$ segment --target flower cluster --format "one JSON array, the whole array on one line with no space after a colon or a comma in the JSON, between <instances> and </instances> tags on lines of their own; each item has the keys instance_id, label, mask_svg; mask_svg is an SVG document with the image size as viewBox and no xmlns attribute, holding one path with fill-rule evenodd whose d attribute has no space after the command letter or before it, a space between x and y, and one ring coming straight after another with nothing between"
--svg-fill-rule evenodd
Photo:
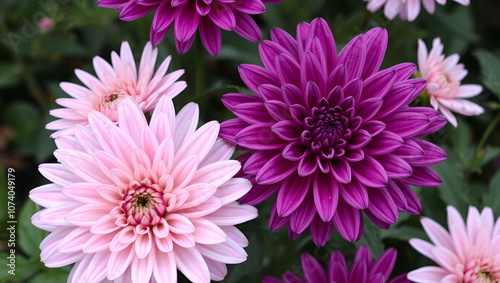
<instances>
[{"instance_id":1,"label":"flower cluster","mask_svg":"<svg viewBox=\"0 0 500 283\"><path fill-rule=\"evenodd\" d=\"M418 65L420 76L427 81L427 85L426 92L429 96L431 105L440 111L453 126L457 128L457 121L455 117L450 111L469 116L482 114L485 110L480 106L462 98L468 98L476 96L483 91L480 85L471 84L461 85L460 82L467 74L463 64L457 64L460 58L458 54L451 55L445 58L442 53L444 47L439 38L435 38L430 53L421 39L418 42Z\"/></svg>"},{"instance_id":2,"label":"flower cluster","mask_svg":"<svg viewBox=\"0 0 500 283\"><path fill-rule=\"evenodd\" d=\"M120 20L131 21L140 18L156 9L151 28L150 37L154 46L162 41L173 25L176 47L181 54L187 52L193 43L198 29L203 44L209 53L215 57L219 52L221 45L221 30L234 31L243 37L251 41L259 41L262 35L260 29L251 15L265 13L264 3L276 3L284 0L164 0L147 0L143 1L131 0L98 0L97 4L102 7L114 8L120 15Z\"/></svg>"},{"instance_id":3,"label":"flower cluster","mask_svg":"<svg viewBox=\"0 0 500 283\"><path fill-rule=\"evenodd\" d=\"M494 220L492 209L486 206L481 213L474 207L469 207L466 224L456 208L449 205L447 209L448 217L448 226L449 232L433 220L425 217L421 221L423 227L432 242L427 242L420 239L411 239L410 244L419 252L437 263L440 267L432 266L423 267L409 273L408 278L415 282L450 282L459 283L500 282L500 219Z\"/></svg>"},{"instance_id":4,"label":"flower cluster","mask_svg":"<svg viewBox=\"0 0 500 283\"><path fill-rule=\"evenodd\" d=\"M334 38L324 19L316 19L309 23L301 23L297 29L297 40L279 28L271 31L272 40L261 43L259 49L264 67L243 64L239 69L243 82L255 95L233 93L224 95L223 103L238 117L221 123L221 137L249 151L238 158L243 164L241 175L255 183L252 189L240 202L256 205L277 192L269 227L274 230L289 224L289 237L296 238L310 226L313 241L318 245L325 245L334 226L347 241L358 241L363 230L362 211L379 226L386 229L397 220L398 211L419 214L422 208L410 185L429 187L441 185L440 177L428 167L445 159L447 154L434 144L417 138L434 132L444 125L445 119L431 108L407 106L426 87L425 80L409 78L416 69L414 64L404 63L379 71L387 45L387 31L378 27L352 39L337 56Z\"/></svg>"},{"instance_id":5,"label":"flower cluster","mask_svg":"<svg viewBox=\"0 0 500 283\"><path fill-rule=\"evenodd\" d=\"M368 2L367 9L371 12L375 12L379 10L384 6L384 13L387 18L391 20L395 18L399 14L400 18L403 20L412 22L417 18L420 12L421 6L420 8L421 2L429 14L433 14L435 10L436 6L436 2L441 5L445 5L447 0L363 0ZM453 0L462 5L467 6L470 4L470 0Z\"/></svg>"},{"instance_id":6,"label":"flower cluster","mask_svg":"<svg viewBox=\"0 0 500 283\"><path fill-rule=\"evenodd\" d=\"M358 250L349 273L346 262L340 251L334 251L331 255L328 264L327 272L325 272L318 261L314 257L309 254L303 254L301 257L301 263L304 276L306 283L326 283L330 282L347 283L369 283L374 282L383 283L387 282L392 283L407 283L412 282L406 279L406 274L399 275L391 280L388 280L396 261L397 253L393 248L386 250L374 263L370 250L365 246L361 246ZM282 276L285 283L294 283L305 282L291 272L286 272ZM283 283L280 280L270 277L263 277L263 283Z\"/></svg>"}]
</instances>

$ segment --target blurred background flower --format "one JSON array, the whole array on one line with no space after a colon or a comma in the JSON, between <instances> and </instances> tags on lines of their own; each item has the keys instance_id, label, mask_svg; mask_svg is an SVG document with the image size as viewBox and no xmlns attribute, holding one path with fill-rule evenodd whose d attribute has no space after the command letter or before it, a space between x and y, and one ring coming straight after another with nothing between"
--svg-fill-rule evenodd
<instances>
[{"instance_id":1,"label":"blurred background flower","mask_svg":"<svg viewBox=\"0 0 500 283\"><path fill-rule=\"evenodd\" d=\"M372 12L375 12L384 7L384 13L387 18L391 20L395 18L399 14L400 19L412 22L417 18L420 12L421 7L421 2L424 7L429 14L433 14L436 8L436 2L441 5L445 5L447 0L363 0L368 2L367 9ZM453 0L456 2L466 6L470 5L470 0Z\"/></svg>"},{"instance_id":2,"label":"blurred background flower","mask_svg":"<svg viewBox=\"0 0 500 283\"><path fill-rule=\"evenodd\" d=\"M419 252L439 265L422 267L409 273L408 278L415 282L454 282L459 283L496 282L500 281L500 220L495 221L491 208L485 207L480 213L477 208L470 206L466 222L454 206L447 206L448 218L448 231L433 220L425 217L421 221L423 227L432 243L419 239L411 239L410 244Z\"/></svg>"}]
</instances>

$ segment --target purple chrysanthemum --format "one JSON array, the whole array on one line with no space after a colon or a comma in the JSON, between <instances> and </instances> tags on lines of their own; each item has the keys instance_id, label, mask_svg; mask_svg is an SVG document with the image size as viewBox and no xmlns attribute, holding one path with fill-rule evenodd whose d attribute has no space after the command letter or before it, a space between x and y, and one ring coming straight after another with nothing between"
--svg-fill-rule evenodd
<instances>
[{"instance_id":1,"label":"purple chrysanthemum","mask_svg":"<svg viewBox=\"0 0 500 283\"><path fill-rule=\"evenodd\" d=\"M329 282L348 283L383 283L387 282L392 283L401 283L412 282L406 279L406 274L400 275L388 281L396 260L397 254L396 250L391 248L387 250L374 262L369 248L365 246L361 246L358 250L350 271L348 271L347 264L341 252L335 250L330 257L328 267L326 272L317 260L312 256L304 253L301 257L301 263L306 283L325 283ZM283 282L288 283L303 283L304 281L294 274L289 272L282 273ZM282 281L271 277L263 277L263 283L282 283Z\"/></svg>"},{"instance_id":2,"label":"purple chrysanthemum","mask_svg":"<svg viewBox=\"0 0 500 283\"><path fill-rule=\"evenodd\" d=\"M271 31L272 40L262 42L259 48L264 67L244 64L238 69L243 81L255 95L232 93L223 96L223 103L239 117L223 122L220 135L229 142L236 144L249 151L238 158L243 164L241 175L250 179L256 185L239 201L255 205L278 193L270 218L270 228L274 230L289 224L289 237L295 238L310 226L313 240L317 245L324 245L335 227L346 240L355 241L361 237L363 229L362 211L379 226L386 229L397 220L398 211L419 215L421 207L417 197L409 185L428 187L440 185L441 179L428 166L446 159L446 152L429 142L416 138L430 134L441 128L447 121L430 107L411 107L407 105L427 86L423 79L408 79L417 67L412 63L403 63L378 72L386 49L388 35L385 29L376 28L356 37L337 55L334 38L324 19L316 19L310 23L300 23L297 29L297 40L279 28Z\"/></svg>"},{"instance_id":3,"label":"purple chrysanthemum","mask_svg":"<svg viewBox=\"0 0 500 283\"><path fill-rule=\"evenodd\" d=\"M201 39L208 52L214 56L218 55L221 45L221 30L234 31L243 37L251 41L259 41L262 35L259 28L251 15L265 13L264 3L278 3L284 0L139 0L98 0L97 4L102 7L113 8L120 13L120 19L126 21L136 20L156 9L151 28L150 37L153 45L158 45L173 26L177 50L181 53L187 52L193 43L198 27Z\"/></svg>"}]
</instances>

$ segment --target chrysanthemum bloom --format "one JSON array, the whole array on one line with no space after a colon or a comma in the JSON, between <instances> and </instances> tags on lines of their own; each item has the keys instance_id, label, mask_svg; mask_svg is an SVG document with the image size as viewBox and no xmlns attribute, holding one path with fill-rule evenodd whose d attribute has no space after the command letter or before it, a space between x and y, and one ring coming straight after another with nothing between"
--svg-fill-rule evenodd
<instances>
[{"instance_id":1,"label":"chrysanthemum bloom","mask_svg":"<svg viewBox=\"0 0 500 283\"><path fill-rule=\"evenodd\" d=\"M165 59L155 73L155 66L158 50L148 42L143 51L138 72L130 46L127 42L122 42L120 56L113 51L111 55L112 66L102 58L97 56L92 61L97 74L97 78L82 70L75 70L75 74L86 87L66 82L61 83L60 87L73 98L62 98L55 100L58 104L66 108L55 109L50 112L51 115L60 119L47 124L46 128L52 130L58 130L53 137L63 134L72 134L72 127L77 124L87 125L89 112L96 110L104 114L114 122L118 121L117 106L120 100L125 97L132 97L139 105L144 112L154 109L161 97L165 95L173 98L186 88L186 81L176 81L185 71L179 70L166 74L171 58L170 56Z\"/></svg>"},{"instance_id":2,"label":"chrysanthemum bloom","mask_svg":"<svg viewBox=\"0 0 500 283\"><path fill-rule=\"evenodd\" d=\"M457 121L455 117L450 111L469 116L482 114L485 110L480 106L462 98L468 98L476 96L482 92L482 88L480 85L472 84L461 85L460 82L468 73L463 64L457 64L460 58L458 54L451 55L445 58L443 54L443 45L438 37L433 40L433 45L429 54L423 41L419 38L418 45L418 65L420 76L427 81L427 85L426 92L429 96L431 105L440 111L453 126L457 128Z\"/></svg>"},{"instance_id":3,"label":"chrysanthemum bloom","mask_svg":"<svg viewBox=\"0 0 500 283\"><path fill-rule=\"evenodd\" d=\"M331 282L344 283L401 283L412 282L406 279L406 274L400 275L389 281L389 277L396 261L397 254L396 250L391 248L387 250L374 262L369 248L365 246L361 246L357 252L349 273L346 262L341 252L335 251L331 254L326 272L318 261L314 257L309 254L302 254L301 259L301 263L305 282L310 283L327 283ZM301 278L289 272L282 273L283 282L288 283L295 283L304 282ZM282 283L282 281L271 277L263 277L263 283Z\"/></svg>"},{"instance_id":4,"label":"chrysanthemum bloom","mask_svg":"<svg viewBox=\"0 0 500 283\"><path fill-rule=\"evenodd\" d=\"M445 5L447 0L363 0L368 2L367 9L371 12L375 12L379 10L384 6L384 13L387 18L391 20L395 18L398 14L402 20L408 21L412 21L416 19L420 12L420 8L421 2L429 14L433 14L435 10L435 2L441 5ZM462 5L467 6L470 4L470 0L453 0Z\"/></svg>"},{"instance_id":5,"label":"chrysanthemum bloom","mask_svg":"<svg viewBox=\"0 0 500 283\"><path fill-rule=\"evenodd\" d=\"M466 224L456 208L447 206L449 232L436 222L423 216L421 223L432 243L427 242L420 239L411 239L410 244L419 252L437 263L440 267L432 266L423 267L408 273L408 279L417 282L481 283L500 282L500 222L498 218L495 223L492 209L486 206L480 214L476 207L469 207Z\"/></svg>"},{"instance_id":6,"label":"chrysanthemum bloom","mask_svg":"<svg viewBox=\"0 0 500 283\"><path fill-rule=\"evenodd\" d=\"M409 184L427 187L438 186L442 181L428 166L446 159L445 152L429 142L416 138L434 132L447 122L431 107L408 107L409 103L426 87L423 79L408 79L417 67L409 62L378 71L386 49L387 31L378 27L354 38L337 56L334 38L324 19L316 19L311 23L300 23L297 29L297 40L282 30L271 30L272 40L260 43L260 54L265 67L243 64L239 69L242 80L255 95L233 93L223 96L223 102L238 118L222 122L220 137L249 151L238 158L243 164L242 176L251 179L255 185L240 202L252 204L260 203L277 192L277 196L270 220L270 228L275 230L289 223L289 236L295 238L310 226L313 240L317 245L324 245L335 227L346 240L355 241L361 237L363 226L362 210L380 227L386 228L397 220L398 211L419 214L422 208Z\"/></svg>"},{"instance_id":7,"label":"chrysanthemum bloom","mask_svg":"<svg viewBox=\"0 0 500 283\"><path fill-rule=\"evenodd\" d=\"M245 222L256 217L258 213L254 207L235 202L250 189L251 183L247 180L233 177L241 167L238 161L228 160L235 149L217 137L220 128L218 122L209 122L196 130L198 122L198 106L193 103L187 104L175 117L175 109L170 97L164 96L155 108L149 125L138 105L130 98L123 99L118 108L118 126L102 113L96 111L89 113L89 126L75 126L75 136L66 136L56 139L58 148L54 154L60 163L40 165L40 172L53 183L33 189L29 194L32 200L45 208L31 218L36 227L52 232L40 245L42 262L48 267L59 267L75 263L67 282L99 282L106 279L126 282L177 282L177 268L192 282L206 282L223 279L227 271L225 263L240 263L246 260L247 255L243 248L248 244L247 239L234 225Z\"/></svg>"},{"instance_id":8,"label":"chrysanthemum bloom","mask_svg":"<svg viewBox=\"0 0 500 283\"><path fill-rule=\"evenodd\" d=\"M244 38L255 42L261 40L261 32L251 15L265 13L264 3L277 3L284 0L145 0L141 1L133 0L98 0L97 4L102 7L114 8L120 15L120 20L129 21L138 19L156 9L150 32L150 38L154 46L162 41L173 25L174 34L177 50L181 53L187 52L191 46L196 36L196 32L198 28L201 39L205 47L210 54L215 56L219 53L221 45L221 30L234 31Z\"/></svg>"}]
</instances>

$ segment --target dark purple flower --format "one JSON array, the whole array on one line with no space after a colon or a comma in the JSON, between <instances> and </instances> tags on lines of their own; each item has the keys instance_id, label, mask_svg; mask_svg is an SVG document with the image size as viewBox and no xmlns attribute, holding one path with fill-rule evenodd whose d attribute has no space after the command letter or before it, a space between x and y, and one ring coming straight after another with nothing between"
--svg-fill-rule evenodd
<instances>
[{"instance_id":1,"label":"dark purple flower","mask_svg":"<svg viewBox=\"0 0 500 283\"><path fill-rule=\"evenodd\" d=\"M416 69L415 64L405 63L378 71L385 53L388 35L385 29L375 28L351 40L338 55L331 30L323 19L316 19L309 23L300 23L297 28L297 39L280 29L271 30L272 41L263 41L258 48L265 67L243 64L239 69L242 80L255 95L232 93L224 95L223 102L238 118L222 122L220 135L228 141L249 151L238 158L243 164L241 175L250 179L255 184L250 192L241 199L242 203L257 204L278 193L270 218L270 228L275 230L288 224L290 238L295 238L310 227L312 238L317 245L324 245L335 227L346 240L358 241L363 230L362 210L376 224L385 229L397 220L398 211L416 214L422 212L419 200L409 185L432 187L442 184L439 176L428 167L445 159L446 153L432 143L416 138L430 134L441 128L447 121L432 108L408 106L427 85L424 79L408 79Z\"/></svg>"},{"instance_id":2,"label":"dark purple flower","mask_svg":"<svg viewBox=\"0 0 500 283\"><path fill-rule=\"evenodd\" d=\"M330 256L327 273L317 260L312 256L308 254L302 254L301 259L301 264L306 283L327 283L331 282L342 283L403 283L412 282L406 279L406 274L399 275L391 280L388 280L394 266L396 260L397 254L396 250L391 248L387 250L374 262L370 251L366 246L361 246L357 253L349 273L346 262L342 254L338 251L334 251ZM277 279L272 277L264 277L262 283L299 283L304 281L297 276L289 272L282 273L283 281Z\"/></svg>"},{"instance_id":3,"label":"dark purple flower","mask_svg":"<svg viewBox=\"0 0 500 283\"><path fill-rule=\"evenodd\" d=\"M198 27L201 39L208 52L214 56L218 55L221 45L221 30L234 31L243 37L251 41L259 41L262 33L256 23L250 15L265 13L264 3L277 3L284 0L97 0L97 4L102 7L113 8L120 13L120 19L126 21L136 20L156 9L151 28L150 38L153 45L158 45L173 26L177 50L181 53L187 52L193 43Z\"/></svg>"}]
</instances>

